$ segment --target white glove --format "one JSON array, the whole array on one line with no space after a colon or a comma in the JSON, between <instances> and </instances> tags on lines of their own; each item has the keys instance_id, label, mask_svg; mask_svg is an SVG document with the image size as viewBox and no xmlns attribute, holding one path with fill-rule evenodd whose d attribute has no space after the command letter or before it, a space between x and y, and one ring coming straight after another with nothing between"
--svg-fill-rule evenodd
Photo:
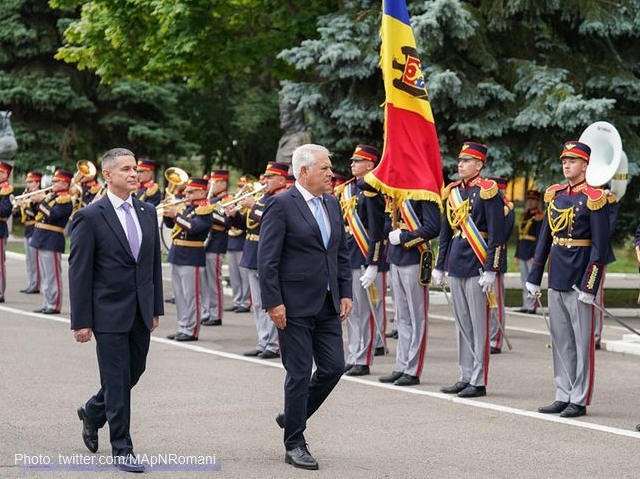
<instances>
[{"instance_id":1,"label":"white glove","mask_svg":"<svg viewBox=\"0 0 640 479\"><path fill-rule=\"evenodd\" d=\"M533 283L526 282L525 286L528 292L528 296L531 297L536 297L540 295L541 289L539 285L531 284Z\"/></svg>"},{"instance_id":2,"label":"white glove","mask_svg":"<svg viewBox=\"0 0 640 479\"><path fill-rule=\"evenodd\" d=\"M578 295L578 300L584 303L589 304L593 304L595 297L593 294L587 293L583 291L580 291Z\"/></svg>"},{"instance_id":3,"label":"white glove","mask_svg":"<svg viewBox=\"0 0 640 479\"><path fill-rule=\"evenodd\" d=\"M378 265L368 265L364 273L359 279L364 289L368 289L375 281L377 275L378 269Z\"/></svg>"},{"instance_id":4,"label":"white glove","mask_svg":"<svg viewBox=\"0 0 640 479\"><path fill-rule=\"evenodd\" d=\"M441 270L435 269L433 269L431 275L431 281L433 285L438 286L443 286L445 282L445 272Z\"/></svg>"},{"instance_id":5,"label":"white glove","mask_svg":"<svg viewBox=\"0 0 640 479\"><path fill-rule=\"evenodd\" d=\"M496 272L488 271L484 271L480 277L478 282L482 289L482 293L487 293L491 290L496 279Z\"/></svg>"},{"instance_id":6,"label":"white glove","mask_svg":"<svg viewBox=\"0 0 640 479\"><path fill-rule=\"evenodd\" d=\"M401 242L400 237L402 230L400 229L396 229L392 231L388 234L389 242L393 245L399 245Z\"/></svg>"}]
</instances>

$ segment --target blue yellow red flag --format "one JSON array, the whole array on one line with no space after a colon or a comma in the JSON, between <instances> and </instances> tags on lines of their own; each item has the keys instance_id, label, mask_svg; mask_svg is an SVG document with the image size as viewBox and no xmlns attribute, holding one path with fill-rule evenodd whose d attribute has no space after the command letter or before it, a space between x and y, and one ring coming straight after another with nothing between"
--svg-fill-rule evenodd
<instances>
[{"instance_id":1,"label":"blue yellow red flag","mask_svg":"<svg viewBox=\"0 0 640 479\"><path fill-rule=\"evenodd\" d=\"M372 186L399 201L408 199L434 201L442 208L440 193L443 185L443 175L439 144L432 111L405 0L383 0L383 9L381 33L382 42L380 56L380 65L382 70L386 95L385 107L384 142L382 158L378 166L365 177L365 181Z\"/></svg>"}]
</instances>

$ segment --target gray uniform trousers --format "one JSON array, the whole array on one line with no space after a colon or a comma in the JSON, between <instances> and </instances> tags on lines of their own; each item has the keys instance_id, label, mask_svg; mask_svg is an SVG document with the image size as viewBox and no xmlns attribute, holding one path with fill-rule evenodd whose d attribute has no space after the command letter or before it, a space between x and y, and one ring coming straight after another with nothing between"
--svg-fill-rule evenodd
<instances>
[{"instance_id":1,"label":"gray uniform trousers","mask_svg":"<svg viewBox=\"0 0 640 479\"><path fill-rule=\"evenodd\" d=\"M583 406L589 405L593 388L594 368L594 330L593 307L578 300L578 293L574 291L564 292L548 289L548 298L550 327L552 338L553 364L556 393L555 399L559 401L568 402Z\"/></svg>"},{"instance_id":2,"label":"gray uniform trousers","mask_svg":"<svg viewBox=\"0 0 640 479\"><path fill-rule=\"evenodd\" d=\"M4 298L6 287L6 238L0 238L0 298Z\"/></svg>"},{"instance_id":3,"label":"gray uniform trousers","mask_svg":"<svg viewBox=\"0 0 640 479\"><path fill-rule=\"evenodd\" d=\"M428 289L418 283L419 264L404 266L391 265L391 280L393 285L394 297L397 312L396 323L399 336L397 346L395 371L417 377L421 375L424 364L424 359L426 350L428 326Z\"/></svg>"},{"instance_id":4,"label":"gray uniform trousers","mask_svg":"<svg viewBox=\"0 0 640 479\"><path fill-rule=\"evenodd\" d=\"M215 253L206 253L206 261L203 286L202 291L202 312L201 314L202 320L215 319L213 320L222 319L223 315L223 297L222 274L222 266L224 255Z\"/></svg>"},{"instance_id":5,"label":"gray uniform trousers","mask_svg":"<svg viewBox=\"0 0 640 479\"><path fill-rule=\"evenodd\" d=\"M604 315L605 314L598 310L593 311L595 322L594 330L595 342L598 345L601 341ZM595 296L594 302L600 306L600 307L604 307L604 290L605 276L606 266L602 266L602 275L598 290Z\"/></svg>"},{"instance_id":6,"label":"gray uniform trousers","mask_svg":"<svg viewBox=\"0 0 640 479\"><path fill-rule=\"evenodd\" d=\"M202 267L186 265L179 265L171 264L171 275L176 308L177 321L180 332L191 336L198 337L200 327L202 306L201 307L202 290L201 285L204 279L204 272Z\"/></svg>"},{"instance_id":7,"label":"gray uniform trousers","mask_svg":"<svg viewBox=\"0 0 640 479\"><path fill-rule=\"evenodd\" d=\"M519 260L520 278L523 298L522 303L522 307L531 310L536 310L537 306L537 300L533 297L529 297L528 292L526 288L526 284L527 278L532 267L533 259L527 260Z\"/></svg>"},{"instance_id":8,"label":"gray uniform trousers","mask_svg":"<svg viewBox=\"0 0 640 479\"><path fill-rule=\"evenodd\" d=\"M227 251L227 261L229 269L230 282L233 293L233 306L245 308L249 309L251 305L250 287L248 270L239 266L242 255L242 251Z\"/></svg>"},{"instance_id":9,"label":"gray uniform trousers","mask_svg":"<svg viewBox=\"0 0 640 479\"><path fill-rule=\"evenodd\" d=\"M258 270L250 269L241 267L241 269L245 269L248 273L256 327L258 338L258 343L255 350L264 351L270 351L275 352L279 351L279 345L277 329L275 325L267 313L262 307L261 293L259 279Z\"/></svg>"},{"instance_id":10,"label":"gray uniform trousers","mask_svg":"<svg viewBox=\"0 0 640 479\"><path fill-rule=\"evenodd\" d=\"M38 250L30 246L30 238L24 237L24 245L26 257L26 261L27 279L28 280L27 289L39 289L39 278L38 255Z\"/></svg>"},{"instance_id":11,"label":"gray uniform trousers","mask_svg":"<svg viewBox=\"0 0 640 479\"><path fill-rule=\"evenodd\" d=\"M384 291L384 273L378 273L375 282L375 286L378 292L378 302L374 306L376 323L370 307L366 292L359 280L362 274L361 269L352 269L352 283L353 305L351 313L347 320L348 344L348 353L347 364L364 365L370 366L374 356L374 348L378 347L378 342L384 347L384 343L380 337L384 335L381 319L384 322L384 303L383 299Z\"/></svg>"},{"instance_id":12,"label":"gray uniform trousers","mask_svg":"<svg viewBox=\"0 0 640 479\"><path fill-rule=\"evenodd\" d=\"M61 253L42 249L38 249L38 261L40 273L41 287L41 292L43 296L43 309L52 309L60 311L62 304L62 289L61 266Z\"/></svg>"},{"instance_id":13,"label":"gray uniform trousers","mask_svg":"<svg viewBox=\"0 0 640 479\"><path fill-rule=\"evenodd\" d=\"M498 323L499 322L506 329L506 320L504 298L504 277L502 273L498 273L496 276L496 280L493 288L496 298L498 308L490 309L491 322L490 323L490 346L496 348L501 349L503 341L503 335Z\"/></svg>"},{"instance_id":14,"label":"gray uniform trousers","mask_svg":"<svg viewBox=\"0 0 640 479\"><path fill-rule=\"evenodd\" d=\"M482 287L478 284L479 276L467 278L449 277L454 312L472 345L475 354L481 362L480 365L476 362L460 330L458 330L458 357L460 372L460 381L468 383L474 386L486 386L487 382L489 362L489 314L486 294L482 292Z\"/></svg>"}]
</instances>

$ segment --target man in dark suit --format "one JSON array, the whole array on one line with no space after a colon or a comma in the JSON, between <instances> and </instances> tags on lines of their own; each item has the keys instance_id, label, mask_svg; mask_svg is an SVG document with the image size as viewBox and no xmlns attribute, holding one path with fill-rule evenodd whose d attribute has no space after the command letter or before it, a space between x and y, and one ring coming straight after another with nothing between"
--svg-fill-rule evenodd
<instances>
[{"instance_id":1,"label":"man in dark suit","mask_svg":"<svg viewBox=\"0 0 640 479\"><path fill-rule=\"evenodd\" d=\"M322 146L307 144L295 149L292 160L293 172L297 181L291 189L272 198L266 206L263 218L258 249L258 266L263 306L278 329L282 361L287 372L285 384L285 411L275 418L279 426L284 428L285 462L304 469L318 469L318 464L309 452L304 436L306 421L320 406L338 382L344 370L342 331L341 321L347 319L352 307L351 273L342 216L337 199L325 193L331 189L332 166L328 150ZM311 377L312 364L315 359L317 369Z\"/></svg>"},{"instance_id":2,"label":"man in dark suit","mask_svg":"<svg viewBox=\"0 0 640 479\"><path fill-rule=\"evenodd\" d=\"M163 314L162 279L159 234L155 207L149 204L141 202L130 194L137 188L136 160L132 152L121 147L107 152L103 158L102 167L108 190L104 197L76 213L71 230L71 248L69 260L69 277L71 308L71 325L76 341L85 343L95 334L101 385L100 390L77 411L83 423L83 440L89 451L96 452L98 448L98 430L108 421L114 463L121 471L142 472L145 466L136 461L129 432L130 418L130 391L144 371L151 333L158 325L159 316Z\"/></svg>"}]
</instances>

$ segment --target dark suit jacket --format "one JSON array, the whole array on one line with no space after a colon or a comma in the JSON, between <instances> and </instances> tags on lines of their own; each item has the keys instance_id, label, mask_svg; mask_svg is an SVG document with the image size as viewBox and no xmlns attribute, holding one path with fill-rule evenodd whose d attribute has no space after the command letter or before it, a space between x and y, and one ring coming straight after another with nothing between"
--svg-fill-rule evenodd
<instances>
[{"instance_id":1,"label":"dark suit jacket","mask_svg":"<svg viewBox=\"0 0 640 479\"><path fill-rule=\"evenodd\" d=\"M321 309L325 300L328 281L336 312L340 312L340 298L352 298L351 272L341 211L337 199L329 194L323 196L331 227L331 237L327 248L325 249L317 222L298 189L294 186L287 191L273 197L267 204L263 215L258 246L258 267L263 308L267 309L284 303L287 317L314 317Z\"/></svg>"},{"instance_id":2,"label":"dark suit jacket","mask_svg":"<svg viewBox=\"0 0 640 479\"><path fill-rule=\"evenodd\" d=\"M138 308L147 327L151 328L153 316L163 315L163 292L159 235L156 211L153 205L141 202L134 197L133 202L142 231L142 241L137 263L133 257L126 236L109 198L105 195L101 200L80 210L75 214L71 229L71 245L69 261L69 280L71 311L71 329L92 328L94 332L109 333L128 332L131 328Z\"/></svg>"}]
</instances>

